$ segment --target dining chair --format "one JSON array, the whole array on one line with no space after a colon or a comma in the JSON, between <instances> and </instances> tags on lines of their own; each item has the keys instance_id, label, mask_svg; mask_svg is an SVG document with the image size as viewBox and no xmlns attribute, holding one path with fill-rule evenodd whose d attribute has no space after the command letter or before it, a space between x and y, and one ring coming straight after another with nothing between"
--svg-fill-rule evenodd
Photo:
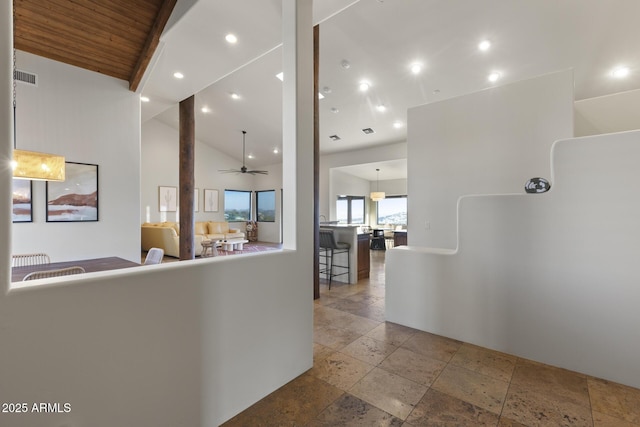
<instances>
[{"instance_id":1,"label":"dining chair","mask_svg":"<svg viewBox=\"0 0 640 427\"><path fill-rule=\"evenodd\" d=\"M160 264L162 261L164 254L164 250L161 248L157 248L154 247L150 248L145 258L144 265Z\"/></svg>"},{"instance_id":2,"label":"dining chair","mask_svg":"<svg viewBox=\"0 0 640 427\"><path fill-rule=\"evenodd\" d=\"M34 253L32 254L22 254L12 255L12 267L21 267L35 265L50 264L50 257L45 253Z\"/></svg>"},{"instance_id":3,"label":"dining chair","mask_svg":"<svg viewBox=\"0 0 640 427\"><path fill-rule=\"evenodd\" d=\"M70 267L58 269L46 270L32 272L26 275L23 279L23 281L33 280L45 278L64 276L85 273L85 268L78 266L74 266Z\"/></svg>"},{"instance_id":4,"label":"dining chair","mask_svg":"<svg viewBox=\"0 0 640 427\"><path fill-rule=\"evenodd\" d=\"M386 249L389 249L394 247L394 234L393 230L384 230L385 245Z\"/></svg>"}]
</instances>

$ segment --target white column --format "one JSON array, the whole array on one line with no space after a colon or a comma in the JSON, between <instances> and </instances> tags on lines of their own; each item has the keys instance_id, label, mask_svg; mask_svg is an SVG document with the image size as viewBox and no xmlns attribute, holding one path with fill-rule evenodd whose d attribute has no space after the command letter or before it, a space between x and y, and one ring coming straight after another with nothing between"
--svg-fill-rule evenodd
<instances>
[{"instance_id":1,"label":"white column","mask_svg":"<svg viewBox=\"0 0 640 427\"><path fill-rule=\"evenodd\" d=\"M2 237L0 245L0 271L3 272L0 278L0 300L10 286L11 233L12 223L11 221L12 201L11 197L12 189L12 172L9 161L12 157L13 137L13 112L12 108L13 102L13 39L12 0L0 2L0 208L2 212L0 216L0 233Z\"/></svg>"},{"instance_id":2,"label":"white column","mask_svg":"<svg viewBox=\"0 0 640 427\"><path fill-rule=\"evenodd\" d=\"M312 0L283 0L283 71L284 75L283 88L283 248L288 249L309 250L310 276L312 278L313 228L313 109L313 45Z\"/></svg>"}]
</instances>

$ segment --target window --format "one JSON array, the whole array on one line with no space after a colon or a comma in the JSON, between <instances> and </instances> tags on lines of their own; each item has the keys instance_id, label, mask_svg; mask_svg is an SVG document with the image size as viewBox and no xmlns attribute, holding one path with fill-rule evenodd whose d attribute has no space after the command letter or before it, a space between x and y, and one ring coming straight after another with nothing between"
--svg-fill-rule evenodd
<instances>
[{"instance_id":1,"label":"window","mask_svg":"<svg viewBox=\"0 0 640 427\"><path fill-rule=\"evenodd\" d=\"M387 196L386 198L377 202L377 224L403 225L407 225L407 196Z\"/></svg>"},{"instance_id":2,"label":"window","mask_svg":"<svg viewBox=\"0 0 640 427\"><path fill-rule=\"evenodd\" d=\"M336 217L340 224L365 224L365 196L339 196L336 205Z\"/></svg>"},{"instance_id":3,"label":"window","mask_svg":"<svg viewBox=\"0 0 640 427\"><path fill-rule=\"evenodd\" d=\"M251 191L225 190L224 197L224 217L226 221L234 222L235 221L247 221L251 220Z\"/></svg>"},{"instance_id":4,"label":"window","mask_svg":"<svg viewBox=\"0 0 640 427\"><path fill-rule=\"evenodd\" d=\"M257 222L275 222L275 190L268 190L264 191L256 191L256 204Z\"/></svg>"}]
</instances>

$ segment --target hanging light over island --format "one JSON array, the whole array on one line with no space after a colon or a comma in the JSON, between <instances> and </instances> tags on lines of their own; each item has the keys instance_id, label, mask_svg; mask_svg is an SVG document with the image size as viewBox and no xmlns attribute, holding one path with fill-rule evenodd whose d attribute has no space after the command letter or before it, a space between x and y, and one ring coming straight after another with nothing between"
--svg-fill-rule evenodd
<instances>
[{"instance_id":1,"label":"hanging light over island","mask_svg":"<svg viewBox=\"0 0 640 427\"><path fill-rule=\"evenodd\" d=\"M382 200L386 198L385 192L380 192L379 189L379 170L381 169L376 169L377 173L376 190L378 191L372 192L371 191L370 196L371 200L376 202Z\"/></svg>"}]
</instances>

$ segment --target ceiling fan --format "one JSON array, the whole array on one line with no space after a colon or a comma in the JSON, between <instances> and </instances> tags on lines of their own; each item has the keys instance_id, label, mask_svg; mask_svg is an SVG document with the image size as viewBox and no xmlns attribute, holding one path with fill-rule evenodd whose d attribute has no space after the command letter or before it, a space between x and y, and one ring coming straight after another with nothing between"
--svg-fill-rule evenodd
<instances>
[{"instance_id":1,"label":"ceiling fan","mask_svg":"<svg viewBox=\"0 0 640 427\"><path fill-rule=\"evenodd\" d=\"M219 172L224 173L238 173L255 175L256 174L264 174L265 176L269 172L265 170L248 170L245 164L245 143L246 131L242 129L243 139L243 157L242 155L243 163L241 169L231 169L219 170Z\"/></svg>"}]
</instances>

